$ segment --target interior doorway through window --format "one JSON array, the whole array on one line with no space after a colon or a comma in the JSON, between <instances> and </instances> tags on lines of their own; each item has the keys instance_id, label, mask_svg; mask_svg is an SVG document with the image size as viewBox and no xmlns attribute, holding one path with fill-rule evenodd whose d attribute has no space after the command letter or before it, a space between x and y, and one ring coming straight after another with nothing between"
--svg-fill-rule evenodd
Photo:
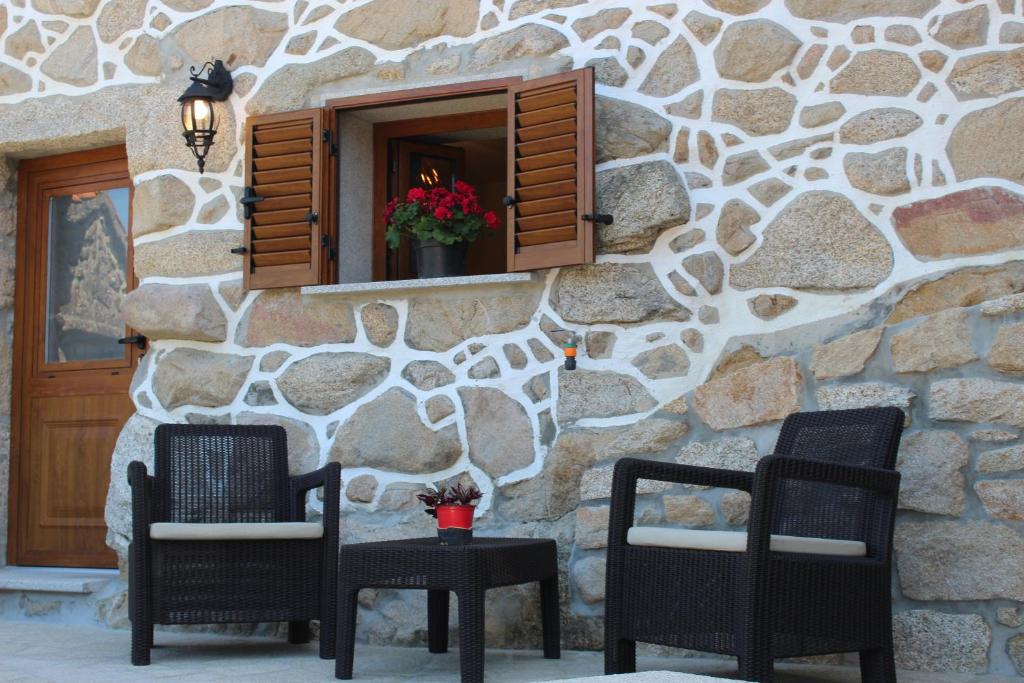
<instances>
[{"instance_id":1,"label":"interior doorway through window","mask_svg":"<svg viewBox=\"0 0 1024 683\"><path fill-rule=\"evenodd\" d=\"M507 97L502 93L341 111L338 116L338 243L347 246L338 253L338 282L346 283L416 278L414 259L406 239L396 250L389 250L384 240L385 228L381 215L387 202L394 197L405 197L410 188L442 186L452 190L457 179L476 187L482 209L503 216L505 211L502 201L507 191ZM467 250L466 275L476 275L506 272L507 227L503 224L498 230L481 235Z\"/></svg>"}]
</instances>

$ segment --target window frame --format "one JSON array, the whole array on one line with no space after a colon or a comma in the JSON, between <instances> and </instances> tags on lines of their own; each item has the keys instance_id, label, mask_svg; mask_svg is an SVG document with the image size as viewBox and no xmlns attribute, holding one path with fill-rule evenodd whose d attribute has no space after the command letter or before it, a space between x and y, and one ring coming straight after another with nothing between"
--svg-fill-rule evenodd
<instances>
[{"instance_id":1,"label":"window frame","mask_svg":"<svg viewBox=\"0 0 1024 683\"><path fill-rule=\"evenodd\" d=\"M344 111L391 105L419 103L478 95L508 95L509 89L523 82L524 78L520 76L506 77L357 95L331 99L324 103L326 114L325 130L329 129L332 142L337 143L338 115ZM376 124L373 143L374 157L372 202L375 208L386 204L387 170L386 140L379 139L389 124ZM339 201L338 174L339 156L333 153L326 175L326 206L330 229L331 244L336 249L344 247L338 244L337 224ZM385 277L387 255L383 229L378 210L374 210L373 228L373 279L378 282ZM415 119L424 123L414 131L418 134L434 133L434 127L443 125L443 120L454 116L479 117L480 112ZM329 260L329 254L324 252L321 283L334 284L338 281L337 259Z\"/></svg>"},{"instance_id":2,"label":"window frame","mask_svg":"<svg viewBox=\"0 0 1024 683\"><path fill-rule=\"evenodd\" d=\"M338 281L339 245L340 172L339 125L341 112L405 104L417 104L484 95L496 95L505 98L508 135L508 177L506 274L593 262L595 251L595 222L610 223L612 219L595 213L594 142L594 76L592 66L563 73L530 79L514 76L369 93L329 99L317 108L248 117L246 121L246 204L261 204L265 199L253 190L254 127L301 115L312 116L314 130L312 208L305 216L310 224L311 249L320 248L319 255L310 254L309 273L313 282L292 282L289 273L256 274L256 268L282 265L267 261L260 266L253 257L254 224L246 217L243 247L231 251L246 254L250 262L244 276L245 289L254 289L252 280L259 280L258 288L292 287L310 284L331 285ZM387 256L383 227L378 217L385 201L388 172L386 145L379 144L377 131L388 127L382 122L376 124L370 151L374 159L371 200L374 209L371 272L375 282L387 276ZM570 210L577 212L574 238L567 238L568 224L559 223ZM569 163L575 165L575 191L569 192L564 174ZM411 127L454 115L405 119ZM550 153L537 145L548 137L557 145ZM291 248L291 244L266 244L268 255L274 247ZM482 110L468 115L494 114L498 111ZM564 100L569 91L575 94L575 102ZM566 125L573 126L571 146ZM290 188L271 188L277 194ZM259 239L277 239L273 233ZM531 240L518 239L521 233Z\"/></svg>"}]
</instances>

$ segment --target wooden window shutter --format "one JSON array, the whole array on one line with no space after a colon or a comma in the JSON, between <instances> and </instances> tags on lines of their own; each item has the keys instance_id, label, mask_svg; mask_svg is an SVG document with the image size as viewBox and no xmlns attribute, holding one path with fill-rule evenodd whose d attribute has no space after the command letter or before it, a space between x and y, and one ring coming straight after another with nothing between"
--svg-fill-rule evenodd
<instances>
[{"instance_id":1,"label":"wooden window shutter","mask_svg":"<svg viewBox=\"0 0 1024 683\"><path fill-rule=\"evenodd\" d=\"M246 122L245 192L242 200L245 210L245 253L244 284L247 289L302 286L320 284L323 263L321 237L325 216L323 201L327 193L323 185L329 150L323 136L324 113L320 108L276 114L249 117Z\"/></svg>"},{"instance_id":2,"label":"wooden window shutter","mask_svg":"<svg viewBox=\"0 0 1024 683\"><path fill-rule=\"evenodd\" d=\"M594 255L594 86L592 69L587 68L515 84L509 87L508 154L508 271L520 271L592 262Z\"/></svg>"}]
</instances>

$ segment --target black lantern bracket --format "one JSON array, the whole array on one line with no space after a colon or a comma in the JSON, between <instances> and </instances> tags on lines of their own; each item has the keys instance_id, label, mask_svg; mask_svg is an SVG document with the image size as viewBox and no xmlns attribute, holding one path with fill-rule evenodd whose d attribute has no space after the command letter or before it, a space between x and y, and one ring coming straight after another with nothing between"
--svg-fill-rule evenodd
<instances>
[{"instance_id":1,"label":"black lantern bracket","mask_svg":"<svg viewBox=\"0 0 1024 683\"><path fill-rule=\"evenodd\" d=\"M217 59L207 62L199 67L190 67L190 79L192 83L179 99L179 102L189 98L198 97L208 98L214 101L224 101L230 96L233 90L233 79L230 72L225 66L222 60ZM201 76L206 70L205 77Z\"/></svg>"}]
</instances>

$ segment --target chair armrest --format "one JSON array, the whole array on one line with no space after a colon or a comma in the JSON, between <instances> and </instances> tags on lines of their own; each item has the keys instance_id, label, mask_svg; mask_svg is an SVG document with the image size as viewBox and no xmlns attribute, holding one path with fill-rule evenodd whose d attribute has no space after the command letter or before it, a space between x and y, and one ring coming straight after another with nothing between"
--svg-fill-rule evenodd
<instances>
[{"instance_id":1,"label":"chair armrest","mask_svg":"<svg viewBox=\"0 0 1024 683\"><path fill-rule=\"evenodd\" d=\"M336 530L338 521L338 512L340 508L340 480L341 466L337 463L329 463L323 467L314 471L290 477L289 482L290 496L292 503L292 517L294 521L305 521L306 494L315 488L324 487L324 498L323 502L325 533L329 533L332 527ZM332 510L332 514L327 513Z\"/></svg>"},{"instance_id":2,"label":"chair armrest","mask_svg":"<svg viewBox=\"0 0 1024 683\"><path fill-rule=\"evenodd\" d=\"M874 492L884 497L894 512L897 501L901 476L898 471L878 468L848 465L811 459L777 455L771 455L760 459L754 477L754 487L748 527L748 551L754 564L758 564L758 558L767 556L770 540L770 527L777 505L777 483L784 480L797 480L852 487ZM884 555L888 555L887 549L883 549Z\"/></svg>"},{"instance_id":3,"label":"chair armrest","mask_svg":"<svg viewBox=\"0 0 1024 683\"><path fill-rule=\"evenodd\" d=\"M631 458L622 458L616 462L613 476L609 530L609 548L625 545L627 531L634 521L636 486L638 480L643 479L675 483L735 489L751 492L754 484L754 473L747 472Z\"/></svg>"},{"instance_id":4,"label":"chair armrest","mask_svg":"<svg viewBox=\"0 0 1024 683\"><path fill-rule=\"evenodd\" d=\"M132 542L147 543L149 539L149 526L152 519L153 491L155 478L147 474L147 466L141 461L131 461L128 466L128 481L131 488L132 514Z\"/></svg>"},{"instance_id":5,"label":"chair armrest","mask_svg":"<svg viewBox=\"0 0 1024 683\"><path fill-rule=\"evenodd\" d=\"M780 455L769 455L760 460L755 475L755 486L767 485L782 479L793 479L846 486L870 490L888 497L897 496L901 477L899 471L869 467L849 465L806 458L798 458Z\"/></svg>"},{"instance_id":6,"label":"chair armrest","mask_svg":"<svg viewBox=\"0 0 1024 683\"><path fill-rule=\"evenodd\" d=\"M637 480L643 479L675 483L736 489L751 491L753 486L754 474L750 472L711 468L682 464L630 458L622 458L616 462L613 481L613 491L616 482L622 479L634 486Z\"/></svg>"}]
</instances>

